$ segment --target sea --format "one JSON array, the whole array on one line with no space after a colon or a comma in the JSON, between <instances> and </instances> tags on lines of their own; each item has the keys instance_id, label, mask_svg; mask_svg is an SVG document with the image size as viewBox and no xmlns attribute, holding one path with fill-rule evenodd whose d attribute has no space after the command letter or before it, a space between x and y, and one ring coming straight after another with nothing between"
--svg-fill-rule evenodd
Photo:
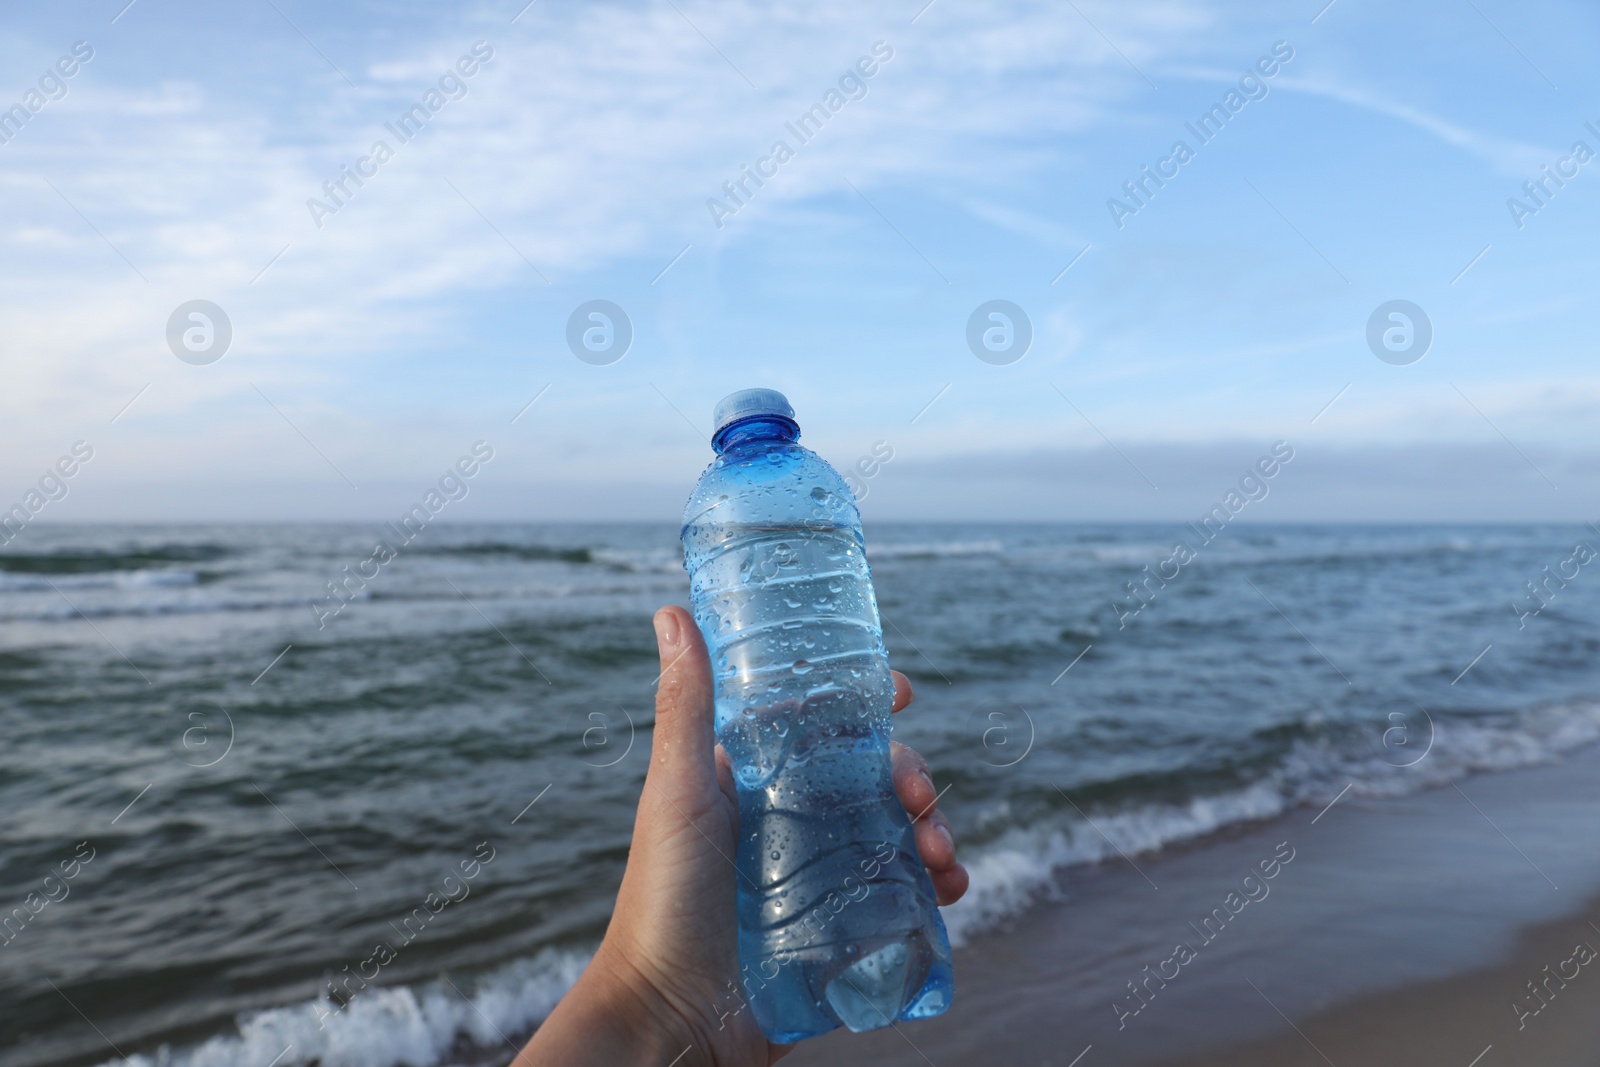
<instances>
[{"instance_id":1,"label":"sea","mask_svg":"<svg viewBox=\"0 0 1600 1067\"><path fill-rule=\"evenodd\" d=\"M650 748L657 664L650 615L688 596L676 528L651 524L435 525L385 559L373 546L388 530L362 525L31 526L0 553L0 1065L129 1067L433 1067L504 1064L579 974L607 926ZM1098 864L1180 847L1346 796L1397 798L1476 774L1549 762L1600 738L1600 573L1591 526L1232 526L1209 540L1189 525L868 524L866 539L892 664L912 679L918 698L896 718L895 736L925 753L973 881L966 899L944 911L954 942L970 951L1038 908L1071 908L1073 879Z\"/></svg>"}]
</instances>

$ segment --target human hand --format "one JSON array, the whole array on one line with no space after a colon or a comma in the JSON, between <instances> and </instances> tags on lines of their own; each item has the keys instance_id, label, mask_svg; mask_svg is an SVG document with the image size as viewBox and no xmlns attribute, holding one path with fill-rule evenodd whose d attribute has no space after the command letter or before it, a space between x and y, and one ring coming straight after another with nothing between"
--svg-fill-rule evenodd
<instances>
[{"instance_id":1,"label":"human hand","mask_svg":"<svg viewBox=\"0 0 1600 1067\"><path fill-rule=\"evenodd\" d=\"M730 763L714 737L713 678L705 644L692 618L681 608L665 607L654 618L662 667L650 764L637 813L629 859L607 933L589 966L512 1065L607 1065L766 1067L794 1047L767 1042L747 1005L740 979L734 858L738 827L737 799ZM937 809L937 795L921 755L895 742L891 747L895 789L914 822L917 847L942 905L952 903L965 893L969 875L957 861L947 818ZM894 671L896 713L912 701L912 688L904 675Z\"/></svg>"}]
</instances>

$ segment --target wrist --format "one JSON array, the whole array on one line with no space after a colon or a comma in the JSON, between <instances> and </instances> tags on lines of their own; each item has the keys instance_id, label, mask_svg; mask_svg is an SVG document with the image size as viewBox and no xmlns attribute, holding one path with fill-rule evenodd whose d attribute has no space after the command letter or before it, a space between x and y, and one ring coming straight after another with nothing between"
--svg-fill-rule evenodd
<instances>
[{"instance_id":1,"label":"wrist","mask_svg":"<svg viewBox=\"0 0 1600 1067\"><path fill-rule=\"evenodd\" d=\"M603 1067L656 1067L671 1062L700 1041L660 990L627 959L624 953L604 941L577 982L532 1037L515 1067L529 1067L554 1063Z\"/></svg>"}]
</instances>

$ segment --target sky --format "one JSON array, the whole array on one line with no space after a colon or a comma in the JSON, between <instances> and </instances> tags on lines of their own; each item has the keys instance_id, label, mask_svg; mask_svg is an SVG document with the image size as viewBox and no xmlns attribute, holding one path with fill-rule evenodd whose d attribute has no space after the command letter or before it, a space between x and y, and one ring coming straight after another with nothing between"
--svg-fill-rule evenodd
<instances>
[{"instance_id":1,"label":"sky","mask_svg":"<svg viewBox=\"0 0 1600 1067\"><path fill-rule=\"evenodd\" d=\"M870 519L1166 520L1198 517L1280 440L1293 450L1251 521L1600 521L1600 378L1595 352L1600 153L1600 9L1506 0L984 3L496 2L97 1L0 5L0 109L0 225L0 511L22 500L79 441L93 451L37 515L39 521L368 521L399 515L479 440L494 450L454 520L674 519L708 459L711 406L735 388L773 386L791 397L808 444L842 469L890 452L861 487Z\"/></svg>"}]
</instances>

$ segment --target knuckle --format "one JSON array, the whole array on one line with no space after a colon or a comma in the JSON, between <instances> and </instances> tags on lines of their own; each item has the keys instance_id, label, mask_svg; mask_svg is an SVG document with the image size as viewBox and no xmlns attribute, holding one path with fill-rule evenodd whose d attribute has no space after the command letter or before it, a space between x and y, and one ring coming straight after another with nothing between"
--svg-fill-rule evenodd
<instances>
[{"instance_id":1,"label":"knuckle","mask_svg":"<svg viewBox=\"0 0 1600 1067\"><path fill-rule=\"evenodd\" d=\"M901 761L910 772L928 776L930 772L926 760L918 751L907 746L902 746Z\"/></svg>"},{"instance_id":2,"label":"knuckle","mask_svg":"<svg viewBox=\"0 0 1600 1067\"><path fill-rule=\"evenodd\" d=\"M661 678L657 688L656 701L657 710L676 707L683 699L686 689L685 681L675 669L669 669Z\"/></svg>"}]
</instances>

